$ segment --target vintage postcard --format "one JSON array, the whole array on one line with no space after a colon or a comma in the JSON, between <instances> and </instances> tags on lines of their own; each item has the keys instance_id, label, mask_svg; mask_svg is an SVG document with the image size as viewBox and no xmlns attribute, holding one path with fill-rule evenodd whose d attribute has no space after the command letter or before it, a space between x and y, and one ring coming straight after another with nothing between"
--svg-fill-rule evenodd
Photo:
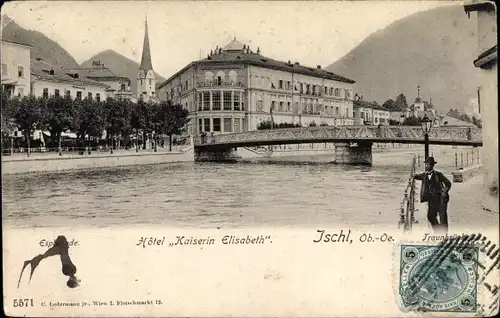
<instances>
[{"instance_id":1,"label":"vintage postcard","mask_svg":"<svg viewBox=\"0 0 500 318\"><path fill-rule=\"evenodd\" d=\"M486 317L499 313L500 257L498 185L497 8L494 1L10 1L1 8L2 237L4 312L7 316L42 317Z\"/></svg>"}]
</instances>

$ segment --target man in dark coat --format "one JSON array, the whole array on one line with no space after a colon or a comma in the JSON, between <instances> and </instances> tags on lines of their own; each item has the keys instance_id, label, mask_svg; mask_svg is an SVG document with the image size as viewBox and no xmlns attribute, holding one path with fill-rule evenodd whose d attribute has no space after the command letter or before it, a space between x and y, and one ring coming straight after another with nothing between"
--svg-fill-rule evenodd
<instances>
[{"instance_id":1,"label":"man in dark coat","mask_svg":"<svg viewBox=\"0 0 500 318\"><path fill-rule=\"evenodd\" d=\"M451 183L441 172L434 170L434 165L437 163L433 157L428 157L425 161L425 172L419 174L415 174L414 177L417 180L421 180L422 184L420 194L420 202L428 202L428 207L427 218L436 232L441 230L444 232L448 232L447 204L449 200L449 196L448 193L451 187ZM437 217L437 216L439 216L439 223Z\"/></svg>"}]
</instances>

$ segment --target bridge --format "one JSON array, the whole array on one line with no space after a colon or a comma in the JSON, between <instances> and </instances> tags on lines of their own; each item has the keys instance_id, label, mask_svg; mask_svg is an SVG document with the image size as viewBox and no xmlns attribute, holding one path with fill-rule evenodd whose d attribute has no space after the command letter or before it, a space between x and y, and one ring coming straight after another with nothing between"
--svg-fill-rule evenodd
<instances>
[{"instance_id":1,"label":"bridge","mask_svg":"<svg viewBox=\"0 0 500 318\"><path fill-rule=\"evenodd\" d=\"M239 133L223 134L203 137L199 136L195 138L195 156L197 161L225 161L235 156L235 150L239 147L250 147L285 144L318 143L335 143L335 161L338 163L371 164L372 159L371 148L373 143L387 143L424 144L424 134L420 126L363 126L339 126L335 127L329 126L293 128L284 128L269 130L258 130ZM429 144L442 145L475 146L482 146L482 129L474 127L434 127L429 134Z\"/></svg>"}]
</instances>

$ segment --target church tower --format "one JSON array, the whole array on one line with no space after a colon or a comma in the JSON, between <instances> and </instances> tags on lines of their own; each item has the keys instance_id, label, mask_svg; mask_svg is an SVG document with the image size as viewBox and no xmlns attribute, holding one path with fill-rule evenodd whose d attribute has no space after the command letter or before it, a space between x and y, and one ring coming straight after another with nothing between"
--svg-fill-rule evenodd
<instances>
[{"instance_id":1,"label":"church tower","mask_svg":"<svg viewBox=\"0 0 500 318\"><path fill-rule=\"evenodd\" d=\"M144 101L150 101L155 99L155 92L156 82L152 64L150 48L148 32L147 18L146 16L145 25L145 33L144 38L142 55L141 62L138 72L137 77L137 98L143 98Z\"/></svg>"}]
</instances>

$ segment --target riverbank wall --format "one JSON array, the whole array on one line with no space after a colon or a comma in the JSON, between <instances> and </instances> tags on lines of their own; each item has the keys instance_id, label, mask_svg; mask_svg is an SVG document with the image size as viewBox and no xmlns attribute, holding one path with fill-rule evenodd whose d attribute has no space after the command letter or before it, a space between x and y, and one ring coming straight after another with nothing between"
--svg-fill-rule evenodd
<instances>
[{"instance_id":1,"label":"riverbank wall","mask_svg":"<svg viewBox=\"0 0 500 318\"><path fill-rule=\"evenodd\" d=\"M64 155L60 156L56 154L34 155L30 157L24 156L2 156L2 175L14 174L44 172L59 172L63 171L113 167L120 167L138 165L158 164L182 162L194 162L194 150L192 146L185 149L177 151L168 151L160 150L156 152L151 151L137 152L134 150L120 150L116 151L112 154L108 152L106 153L81 154Z\"/></svg>"}]
</instances>

